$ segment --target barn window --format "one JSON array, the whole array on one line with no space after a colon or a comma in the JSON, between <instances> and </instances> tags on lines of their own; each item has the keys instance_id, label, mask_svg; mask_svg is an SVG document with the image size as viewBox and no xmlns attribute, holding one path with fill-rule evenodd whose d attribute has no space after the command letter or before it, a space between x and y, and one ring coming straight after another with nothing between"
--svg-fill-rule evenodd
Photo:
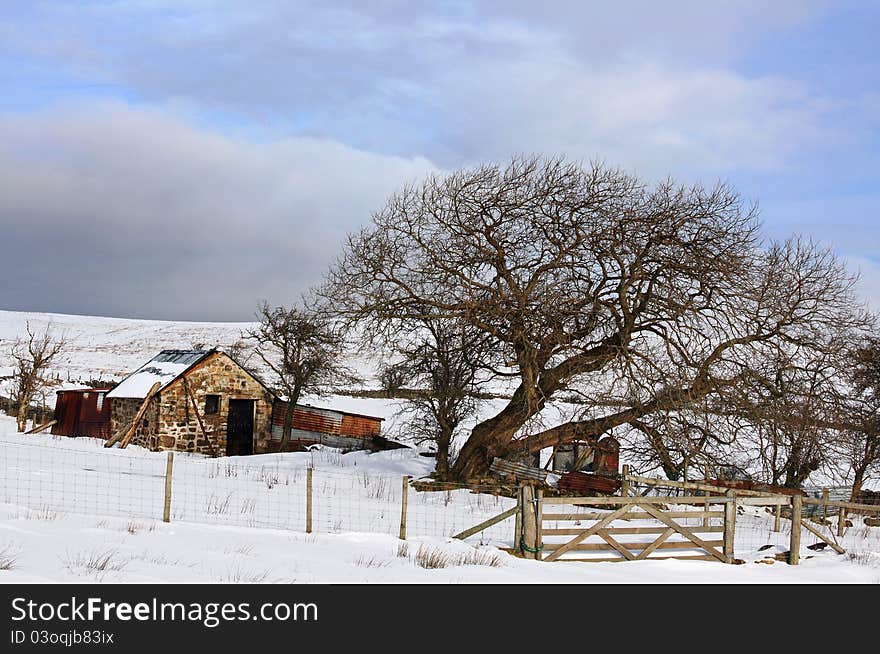
<instances>
[{"instance_id":1,"label":"barn window","mask_svg":"<svg viewBox=\"0 0 880 654\"><path fill-rule=\"evenodd\" d=\"M205 400L205 410L204 412L206 415L218 413L219 409L220 397L219 395L206 395Z\"/></svg>"},{"instance_id":2,"label":"barn window","mask_svg":"<svg viewBox=\"0 0 880 654\"><path fill-rule=\"evenodd\" d=\"M96 409L99 413L101 410L102 412L104 395L100 392L97 397L96 405Z\"/></svg>"}]
</instances>

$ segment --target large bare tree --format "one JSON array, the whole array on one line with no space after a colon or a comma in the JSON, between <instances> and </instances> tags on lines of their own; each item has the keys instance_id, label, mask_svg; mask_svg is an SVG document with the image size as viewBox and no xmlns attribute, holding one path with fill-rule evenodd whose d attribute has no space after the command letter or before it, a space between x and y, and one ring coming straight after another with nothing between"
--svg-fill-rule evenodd
<instances>
[{"instance_id":1,"label":"large bare tree","mask_svg":"<svg viewBox=\"0 0 880 654\"><path fill-rule=\"evenodd\" d=\"M517 157L504 167L487 165L430 178L396 193L373 217L373 225L350 236L321 293L344 315L359 323L367 337L408 330L407 314L426 310L436 317L460 320L480 331L514 364L508 371L519 382L506 407L475 426L450 471L457 479L484 476L493 458L521 448L532 451L582 438L594 438L622 426L630 428L654 416L690 407L743 381L754 361L783 341L809 347L840 321L853 319L853 281L831 253L802 240L761 244L755 212L728 185L684 187L667 180L651 187L630 174L598 164L585 167L559 159ZM589 402L575 419L532 433L526 426L557 394L575 386L601 401Z\"/></svg>"},{"instance_id":2,"label":"large bare tree","mask_svg":"<svg viewBox=\"0 0 880 654\"><path fill-rule=\"evenodd\" d=\"M13 399L17 406L17 427L19 431L25 431L27 427L27 415L32 402L51 383L47 375L52 365L66 349L64 336L54 336L51 324L41 331L35 329L27 322L25 336L17 338L13 343L11 353L13 364Z\"/></svg>"},{"instance_id":3,"label":"large bare tree","mask_svg":"<svg viewBox=\"0 0 880 654\"><path fill-rule=\"evenodd\" d=\"M258 322L257 326L244 332L242 338L254 344L253 352L271 373L271 380L276 391L287 398L281 444L283 450L289 442L292 428L295 406L303 394L322 395L330 391L335 384L355 381L358 377L344 362L345 340L342 332L324 314L301 307L272 307L264 301L259 304L257 314Z\"/></svg>"},{"instance_id":4,"label":"large bare tree","mask_svg":"<svg viewBox=\"0 0 880 654\"><path fill-rule=\"evenodd\" d=\"M728 185L684 187L667 180L651 187L627 173L598 164L586 168L560 159L517 157L504 167L489 165L430 178L396 193L373 218L373 225L350 236L321 293L344 315L358 322L367 337L406 329L413 314L461 320L483 333L509 360L518 384L505 408L475 426L450 471L457 478L478 477L486 473L492 458L522 448L532 451L582 438L594 438L619 427L637 427L649 417L690 408L743 382L754 360L783 341L809 348L840 322L853 320L853 280L831 253L801 240L764 244L759 239L756 215ZM559 392L578 386L594 398L575 419L530 434L527 425Z\"/></svg>"}]
</instances>

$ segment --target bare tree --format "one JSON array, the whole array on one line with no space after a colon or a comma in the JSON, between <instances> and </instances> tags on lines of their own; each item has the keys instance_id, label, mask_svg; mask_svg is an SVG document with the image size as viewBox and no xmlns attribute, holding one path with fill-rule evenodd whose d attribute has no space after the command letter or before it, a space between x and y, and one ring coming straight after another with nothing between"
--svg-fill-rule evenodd
<instances>
[{"instance_id":1,"label":"bare tree","mask_svg":"<svg viewBox=\"0 0 880 654\"><path fill-rule=\"evenodd\" d=\"M329 392L334 384L357 381L355 373L344 364L345 340L341 331L320 313L297 307L271 307L264 301L259 304L257 315L259 325L243 333L242 338L254 343L254 353L272 374L272 382L277 392L287 397L287 403L282 435L281 448L285 449L290 439L295 407L303 394L321 395Z\"/></svg>"},{"instance_id":2,"label":"bare tree","mask_svg":"<svg viewBox=\"0 0 880 654\"><path fill-rule=\"evenodd\" d=\"M691 409L704 400L722 403L727 390L741 384L755 361L767 357L782 341L809 348L841 321L859 322L852 278L830 252L798 239L766 246L759 241L756 213L727 185L682 187L669 181L650 187L629 174L597 164L584 168L560 159L516 158L504 168L489 165L430 178L393 195L368 228L350 236L321 293L368 335L409 333L408 315L420 310L438 318L461 320L481 333L514 364L498 375L512 374L518 384L507 406L474 427L449 473L461 479L483 476L494 458L522 448L530 452L623 428L634 429L655 416ZM529 431L530 422L556 395L577 386L594 398L575 419L538 431Z\"/></svg>"},{"instance_id":3,"label":"bare tree","mask_svg":"<svg viewBox=\"0 0 880 654\"><path fill-rule=\"evenodd\" d=\"M880 337L867 337L853 349L852 356L851 380L853 384L852 405L854 426L844 432L845 436L843 454L850 466L852 473L852 484L851 499L855 502L867 480L880 469Z\"/></svg>"},{"instance_id":4,"label":"bare tree","mask_svg":"<svg viewBox=\"0 0 880 654\"><path fill-rule=\"evenodd\" d=\"M419 443L431 442L436 445L436 459L435 478L444 479L448 473L450 453L454 438L459 432L462 423L476 413L482 378L481 373L488 364L490 352L484 345L485 340L479 332L460 322L427 319L422 321L422 327L412 339L395 342L393 350L401 360L383 369L380 377L405 379L416 385L415 392L407 394L399 414L405 418L408 435Z\"/></svg>"},{"instance_id":5,"label":"bare tree","mask_svg":"<svg viewBox=\"0 0 880 654\"><path fill-rule=\"evenodd\" d=\"M15 340L12 347L11 354L13 361L13 386L14 400L17 405L17 427L19 431L25 431L27 427L27 414L32 402L51 382L47 375L52 365L67 347L63 336L53 336L51 324L41 332L35 331L27 321L26 326L26 335Z\"/></svg>"}]
</instances>

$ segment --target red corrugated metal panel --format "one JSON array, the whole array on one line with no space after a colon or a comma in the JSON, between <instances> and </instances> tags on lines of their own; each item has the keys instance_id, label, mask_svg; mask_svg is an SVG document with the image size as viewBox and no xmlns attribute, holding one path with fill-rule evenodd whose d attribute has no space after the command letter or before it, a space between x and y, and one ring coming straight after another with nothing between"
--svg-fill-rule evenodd
<instances>
[{"instance_id":1,"label":"red corrugated metal panel","mask_svg":"<svg viewBox=\"0 0 880 654\"><path fill-rule=\"evenodd\" d=\"M558 490L566 492L581 493L590 491L611 494L615 493L621 487L621 482L616 479L599 475L576 471L572 471L562 474L558 482Z\"/></svg>"},{"instance_id":2,"label":"red corrugated metal panel","mask_svg":"<svg viewBox=\"0 0 880 654\"><path fill-rule=\"evenodd\" d=\"M330 434L339 434L342 421L342 414L338 412L299 405L294 409L293 428L308 431ZM283 426L286 408L286 403L276 402L273 407L273 424Z\"/></svg>"},{"instance_id":3,"label":"red corrugated metal panel","mask_svg":"<svg viewBox=\"0 0 880 654\"><path fill-rule=\"evenodd\" d=\"M50 431L54 435L60 435L71 436L75 435L76 428L79 414L82 394L71 391L58 391L56 395L56 402L54 418L57 421Z\"/></svg>"},{"instance_id":4,"label":"red corrugated metal panel","mask_svg":"<svg viewBox=\"0 0 880 654\"><path fill-rule=\"evenodd\" d=\"M343 414L340 434L362 438L371 438L380 434L381 424L381 420L376 418L371 418L347 414Z\"/></svg>"},{"instance_id":5,"label":"red corrugated metal panel","mask_svg":"<svg viewBox=\"0 0 880 654\"><path fill-rule=\"evenodd\" d=\"M104 438L109 437L110 427L110 409L109 402L106 397L107 389L78 389L57 392L55 413L54 417L58 422L53 427L51 433L55 435L76 436L86 436Z\"/></svg>"}]
</instances>

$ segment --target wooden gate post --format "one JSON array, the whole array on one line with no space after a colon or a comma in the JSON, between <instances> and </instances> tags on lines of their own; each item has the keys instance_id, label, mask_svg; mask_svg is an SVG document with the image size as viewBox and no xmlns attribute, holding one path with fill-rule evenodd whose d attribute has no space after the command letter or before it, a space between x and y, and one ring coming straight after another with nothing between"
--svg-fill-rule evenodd
<instances>
[{"instance_id":1,"label":"wooden gate post","mask_svg":"<svg viewBox=\"0 0 880 654\"><path fill-rule=\"evenodd\" d=\"M628 478L630 473L630 467L628 464L622 465L621 497L629 497L630 485Z\"/></svg>"},{"instance_id":2,"label":"wooden gate post","mask_svg":"<svg viewBox=\"0 0 880 654\"><path fill-rule=\"evenodd\" d=\"M524 551L524 558L535 559L537 552L537 516L535 498L535 488L529 485L522 486L523 526L523 532L521 544Z\"/></svg>"},{"instance_id":3,"label":"wooden gate post","mask_svg":"<svg viewBox=\"0 0 880 654\"><path fill-rule=\"evenodd\" d=\"M517 490L517 511L515 515L514 540L514 550L522 556L523 552L521 545L523 538L522 522L523 508L523 486L520 485Z\"/></svg>"},{"instance_id":4,"label":"wooden gate post","mask_svg":"<svg viewBox=\"0 0 880 654\"><path fill-rule=\"evenodd\" d=\"M828 513L828 504L830 497L830 490L826 487L822 489L823 509L823 526L827 523Z\"/></svg>"},{"instance_id":5,"label":"wooden gate post","mask_svg":"<svg viewBox=\"0 0 880 654\"><path fill-rule=\"evenodd\" d=\"M843 537L844 533L845 524L846 518L846 509L843 507L838 507L838 512L837 537Z\"/></svg>"},{"instance_id":6,"label":"wooden gate post","mask_svg":"<svg viewBox=\"0 0 880 654\"><path fill-rule=\"evenodd\" d=\"M776 504L774 512L775 513L774 518L774 526L773 531L778 533L781 529L781 504Z\"/></svg>"},{"instance_id":7,"label":"wooden gate post","mask_svg":"<svg viewBox=\"0 0 880 654\"><path fill-rule=\"evenodd\" d=\"M402 485L402 499L401 514L399 534L399 538L406 541L407 505L408 507L408 491L410 476L404 474Z\"/></svg>"},{"instance_id":8,"label":"wooden gate post","mask_svg":"<svg viewBox=\"0 0 880 654\"><path fill-rule=\"evenodd\" d=\"M543 490L539 488L536 492L536 528L535 549L537 550L535 553L535 559L540 561L542 557L543 541Z\"/></svg>"},{"instance_id":9,"label":"wooden gate post","mask_svg":"<svg viewBox=\"0 0 880 654\"><path fill-rule=\"evenodd\" d=\"M723 554L727 557L729 563L733 561L734 557L734 550L735 528L737 512L736 511L736 499L732 492L728 492L728 496L732 500L725 503L724 514Z\"/></svg>"},{"instance_id":10,"label":"wooden gate post","mask_svg":"<svg viewBox=\"0 0 880 654\"><path fill-rule=\"evenodd\" d=\"M792 509L791 528L790 547L789 564L796 565L799 563L799 557L801 537L802 498L799 494L792 497Z\"/></svg>"},{"instance_id":11,"label":"wooden gate post","mask_svg":"<svg viewBox=\"0 0 880 654\"><path fill-rule=\"evenodd\" d=\"M312 533L312 498L313 476L313 468L307 468L306 491L306 533Z\"/></svg>"},{"instance_id":12,"label":"wooden gate post","mask_svg":"<svg viewBox=\"0 0 880 654\"><path fill-rule=\"evenodd\" d=\"M170 522L171 499L172 489L173 451L169 450L167 453L167 458L165 480L165 493L164 500L163 521L167 523Z\"/></svg>"}]
</instances>

